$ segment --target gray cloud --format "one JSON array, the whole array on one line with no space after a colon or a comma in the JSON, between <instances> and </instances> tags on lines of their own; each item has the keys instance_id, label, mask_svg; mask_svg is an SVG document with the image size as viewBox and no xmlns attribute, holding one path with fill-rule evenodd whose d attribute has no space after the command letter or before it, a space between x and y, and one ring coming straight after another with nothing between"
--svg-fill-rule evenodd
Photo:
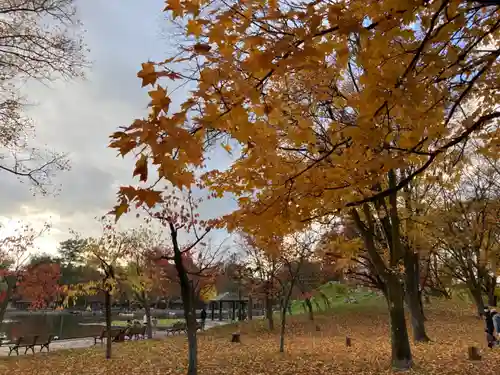
<instances>
[{"instance_id":1,"label":"gray cloud","mask_svg":"<svg viewBox=\"0 0 500 375\"><path fill-rule=\"evenodd\" d=\"M169 30L161 26L159 21L165 22L161 12L165 2L161 0L143 2L132 0L110 0L97 2L79 1L81 19L86 29L86 42L91 50L89 57L93 64L86 80L74 82L58 82L48 87L35 82L26 83L24 90L27 99L34 104L27 111L36 124L36 144L69 153L72 166L71 171L58 174L53 183L63 186L58 196L41 197L32 195L28 184L21 184L13 177L5 175L0 181L0 216L31 221L40 221L48 215L53 217L52 243L56 243L68 236L68 228L73 228L86 235L96 235L99 228L94 219L111 209L114 203L118 186L131 183L132 161L116 158L116 152L107 148L109 135L120 126L130 124L134 119L145 115L148 97L136 75L141 63L150 59L155 60L165 58L164 53L167 49L165 35L160 35L159 30ZM199 207L203 217L211 217L224 213L235 206L233 201L210 201ZM227 156L215 151L211 156L210 166L227 163ZM137 225L138 221L131 216L121 220L121 227ZM173 102L181 102L183 94L180 90ZM225 233L217 233L216 237L225 237Z\"/></svg>"}]
</instances>

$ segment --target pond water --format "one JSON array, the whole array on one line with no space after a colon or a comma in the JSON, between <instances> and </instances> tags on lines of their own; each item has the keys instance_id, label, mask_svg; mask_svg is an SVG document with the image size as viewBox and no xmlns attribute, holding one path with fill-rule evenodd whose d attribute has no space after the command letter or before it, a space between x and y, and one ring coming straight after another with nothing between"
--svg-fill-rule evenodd
<instances>
[{"instance_id":1,"label":"pond water","mask_svg":"<svg viewBox=\"0 0 500 375\"><path fill-rule=\"evenodd\" d=\"M5 337L10 340L19 336L46 335L52 334L60 339L65 339L87 337L95 335L101 331L105 321L105 316L101 313L94 315L87 314L85 315L75 315L67 313L31 313L26 312L20 313L13 312L7 314L0 328L0 337ZM153 315L158 318L183 318L183 310L157 310ZM129 319L137 319L142 322L143 313L137 312L133 316L113 314L112 321L120 320L125 321ZM223 319L230 319L231 312L228 310L223 311ZM264 313L260 311L254 313L254 317ZM206 320L211 320L210 311ZM215 312L215 319L218 319L218 312ZM197 311L198 316L201 311Z\"/></svg>"},{"instance_id":2,"label":"pond water","mask_svg":"<svg viewBox=\"0 0 500 375\"><path fill-rule=\"evenodd\" d=\"M60 339L91 336L102 328L99 324L104 322L104 316L84 316L68 314L29 314L31 315L8 316L2 324L0 336L3 336L10 340L20 336L43 335L51 334L56 336ZM88 325L93 323L97 325Z\"/></svg>"},{"instance_id":3,"label":"pond water","mask_svg":"<svg viewBox=\"0 0 500 375\"><path fill-rule=\"evenodd\" d=\"M29 313L25 312L17 314L14 312L7 315L1 326L0 335L9 339L15 338L20 336L43 335L51 334L56 336L60 339L65 339L87 337L97 334L101 331L105 321L105 316L101 313L81 315L77 315L66 313ZM137 319L142 321L143 313L136 313L135 316L112 314L112 321L120 320L125 321L129 319ZM162 317L177 316L177 312L164 312L155 316Z\"/></svg>"}]
</instances>

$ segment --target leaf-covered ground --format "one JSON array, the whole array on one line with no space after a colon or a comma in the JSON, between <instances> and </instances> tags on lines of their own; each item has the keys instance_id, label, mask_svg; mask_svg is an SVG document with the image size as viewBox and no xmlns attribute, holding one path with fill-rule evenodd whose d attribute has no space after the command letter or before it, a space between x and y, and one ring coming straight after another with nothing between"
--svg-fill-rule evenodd
<instances>
[{"instance_id":1,"label":"leaf-covered ground","mask_svg":"<svg viewBox=\"0 0 500 375\"><path fill-rule=\"evenodd\" d=\"M236 328L225 326L208 331L199 337L199 373L208 375L245 373L257 375L262 374L304 375L317 374L390 374L389 365L390 351L387 318L383 308L357 306L328 315L318 316L315 323L309 323L303 316L294 317L289 325L285 355L278 354L278 335L267 333L261 321L242 325L242 344L230 344L230 334ZM185 337L179 336L165 340L114 344L114 358L106 362L102 347L83 350L62 351L49 354L38 354L34 357L5 358L0 360L0 374L19 375L34 374L38 375L69 374L73 375L126 374L157 375L162 374L184 374L187 351ZM412 373L421 375L436 374L458 375L463 374L499 374L500 349L490 351L485 346L483 323L472 316L470 312L448 303L445 307L435 305L427 310L429 320L427 324L429 333L434 342L414 346L415 367ZM477 345L482 349L483 359L478 362L467 361L467 347L471 345ZM346 334L353 338L353 346L348 349L345 345ZM320 326L320 332L315 329L316 323Z\"/></svg>"}]
</instances>

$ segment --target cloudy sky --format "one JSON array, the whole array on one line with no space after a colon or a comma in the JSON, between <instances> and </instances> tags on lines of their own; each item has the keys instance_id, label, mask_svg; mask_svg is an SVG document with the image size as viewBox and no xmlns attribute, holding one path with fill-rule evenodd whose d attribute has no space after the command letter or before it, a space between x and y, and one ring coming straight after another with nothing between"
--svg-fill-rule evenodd
<instances>
[{"instance_id":1,"label":"cloudy sky","mask_svg":"<svg viewBox=\"0 0 500 375\"><path fill-rule=\"evenodd\" d=\"M53 252L60 241L69 237L69 227L85 235L97 235L99 227L93 219L112 209L118 186L131 183L132 163L116 157L116 152L107 148L108 136L120 126L126 125L145 114L148 100L147 90L140 87L140 80L135 76L143 61L165 59L169 47L169 35L172 31L161 12L165 3L161 0L139 1L135 0L87 0L78 2L80 18L86 31L84 40L90 49L89 58L93 63L85 81L59 82L48 87L35 83L27 84L26 96L34 105L29 108L29 114L36 123L37 143L43 143L58 151L70 153L71 171L59 174L55 182L61 185L61 192L55 197L33 196L27 184L22 184L11 176L5 175L0 181L1 196L0 219L12 229L14 221L20 220L39 226L48 219L53 225L50 233L37 243L42 251ZM201 207L202 215L215 216L234 207L234 201L208 202ZM227 162L227 157L221 149L212 155L212 166L224 166ZM126 218L120 225L125 227L137 224L132 218ZM179 92L175 102L181 100L185 93ZM216 237L221 238L226 235L220 233Z\"/></svg>"}]
</instances>

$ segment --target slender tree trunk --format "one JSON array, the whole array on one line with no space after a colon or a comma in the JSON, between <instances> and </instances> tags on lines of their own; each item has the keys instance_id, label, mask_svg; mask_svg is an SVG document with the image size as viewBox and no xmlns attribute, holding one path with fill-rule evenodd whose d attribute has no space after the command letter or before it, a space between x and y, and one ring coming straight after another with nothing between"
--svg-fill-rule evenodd
<instances>
[{"instance_id":1,"label":"slender tree trunk","mask_svg":"<svg viewBox=\"0 0 500 375\"><path fill-rule=\"evenodd\" d=\"M190 284L186 273L185 277L188 282L184 288L181 283L181 291L184 308L184 315L187 327L188 349L188 368L187 375L197 375L197 343L196 320L196 313L194 303L194 297L192 292L192 288Z\"/></svg>"},{"instance_id":2,"label":"slender tree trunk","mask_svg":"<svg viewBox=\"0 0 500 375\"><path fill-rule=\"evenodd\" d=\"M187 327L188 349L188 366L187 375L197 375L197 345L196 322L196 315L194 299L194 292L192 284L182 261L182 253L179 247L177 239L177 230L173 224L169 223L170 230L174 254L174 261L179 279L181 289L181 293L184 309L184 315Z\"/></svg>"},{"instance_id":3,"label":"slender tree trunk","mask_svg":"<svg viewBox=\"0 0 500 375\"><path fill-rule=\"evenodd\" d=\"M420 290L419 289L419 276L418 261L419 263L418 254L414 253L409 249L405 249L404 263L405 267L405 284L406 288L405 299L410 312L413 337L414 342L426 342L430 341L426 333L425 326L425 317L423 313L423 309Z\"/></svg>"},{"instance_id":4,"label":"slender tree trunk","mask_svg":"<svg viewBox=\"0 0 500 375\"><path fill-rule=\"evenodd\" d=\"M147 324L146 328L147 332L147 335L149 339L152 339L153 337L152 321L151 316L151 309L148 302L148 301L147 297L144 303L145 312Z\"/></svg>"},{"instance_id":5,"label":"slender tree trunk","mask_svg":"<svg viewBox=\"0 0 500 375\"><path fill-rule=\"evenodd\" d=\"M248 320L252 320L253 314L253 302L251 294L248 295L248 300L247 305L248 303L247 310L247 314Z\"/></svg>"},{"instance_id":6,"label":"slender tree trunk","mask_svg":"<svg viewBox=\"0 0 500 375\"><path fill-rule=\"evenodd\" d=\"M8 306L9 300L8 296L7 295L4 300L0 302L0 329L2 328L5 315Z\"/></svg>"},{"instance_id":7,"label":"slender tree trunk","mask_svg":"<svg viewBox=\"0 0 500 375\"><path fill-rule=\"evenodd\" d=\"M290 299L294 284L294 279L292 279L291 284L282 301L281 312L280 336L280 338L279 352L282 353L284 352L285 337L286 325L286 314L288 309L289 311Z\"/></svg>"},{"instance_id":8,"label":"slender tree trunk","mask_svg":"<svg viewBox=\"0 0 500 375\"><path fill-rule=\"evenodd\" d=\"M281 316L280 333L280 337L279 352L282 353L284 352L284 345L286 326L286 314L287 310L286 306L283 306L281 310Z\"/></svg>"},{"instance_id":9,"label":"slender tree trunk","mask_svg":"<svg viewBox=\"0 0 500 375\"><path fill-rule=\"evenodd\" d=\"M330 309L331 305L330 307L330 302L329 298L325 294L321 292L320 295L324 302L325 308L326 309Z\"/></svg>"},{"instance_id":10,"label":"slender tree trunk","mask_svg":"<svg viewBox=\"0 0 500 375\"><path fill-rule=\"evenodd\" d=\"M492 307L496 307L497 305L497 296L496 296L493 291L493 294L489 294L488 297L488 305Z\"/></svg>"},{"instance_id":11,"label":"slender tree trunk","mask_svg":"<svg viewBox=\"0 0 500 375\"><path fill-rule=\"evenodd\" d=\"M111 327L112 323L111 312L111 296L109 291L105 290L105 310L106 332L106 359L110 359L112 354L112 342Z\"/></svg>"},{"instance_id":12,"label":"slender tree trunk","mask_svg":"<svg viewBox=\"0 0 500 375\"><path fill-rule=\"evenodd\" d=\"M412 357L405 317L404 302L404 288L394 270L399 260L403 258L404 254L402 247L399 229L399 220L397 210L396 193L390 196L390 212L391 222L390 228L386 228L388 223L382 222L386 234L391 237L390 245L391 256L389 268L381 257L375 244L375 224L371 213L370 208L367 204L363 205L363 209L366 219L366 225L362 222L356 209L351 210L351 215L358 229L362 235L366 249L374 266L375 271L384 283L383 291L387 301L390 318L391 342L391 352L392 368L399 370L408 370L412 365ZM392 171L389 175L390 188L395 185L394 174Z\"/></svg>"},{"instance_id":13,"label":"slender tree trunk","mask_svg":"<svg viewBox=\"0 0 500 375\"><path fill-rule=\"evenodd\" d=\"M7 287L6 294L4 300L0 302L0 329L2 328L4 319L7 309L10 300L13 294L14 289L15 288L11 286L11 283L6 280L5 281L6 285L7 283Z\"/></svg>"},{"instance_id":14,"label":"slender tree trunk","mask_svg":"<svg viewBox=\"0 0 500 375\"><path fill-rule=\"evenodd\" d=\"M310 298L306 298L305 301L305 303L307 307L308 312L308 316L309 320L313 321L314 320L313 307Z\"/></svg>"},{"instance_id":15,"label":"slender tree trunk","mask_svg":"<svg viewBox=\"0 0 500 375\"><path fill-rule=\"evenodd\" d=\"M387 282L387 301L389 309L390 317L391 338L392 366L394 369L401 370L408 370L412 365L412 357L408 334L405 317L404 304L404 292L403 287L396 277L391 277Z\"/></svg>"},{"instance_id":16,"label":"slender tree trunk","mask_svg":"<svg viewBox=\"0 0 500 375\"><path fill-rule=\"evenodd\" d=\"M7 309L10 300L14 293L14 291L16 287L16 283L17 283L16 279L4 277L3 281L6 285L7 286L5 298L4 300L0 302L0 329L2 328L4 319Z\"/></svg>"},{"instance_id":17,"label":"slender tree trunk","mask_svg":"<svg viewBox=\"0 0 500 375\"><path fill-rule=\"evenodd\" d=\"M485 307L481 289L480 287L469 286L470 293L474 302L476 306L477 312L477 316L480 317L482 316Z\"/></svg>"},{"instance_id":18,"label":"slender tree trunk","mask_svg":"<svg viewBox=\"0 0 500 375\"><path fill-rule=\"evenodd\" d=\"M269 295L266 295L265 300L265 308L266 318L268 322L268 327L270 331L273 331L274 329L274 323L272 305L272 300Z\"/></svg>"},{"instance_id":19,"label":"slender tree trunk","mask_svg":"<svg viewBox=\"0 0 500 375\"><path fill-rule=\"evenodd\" d=\"M496 285L496 278L494 277L492 277L490 282L488 284L488 305L493 307L496 306L497 306L497 296L495 295Z\"/></svg>"}]
</instances>

